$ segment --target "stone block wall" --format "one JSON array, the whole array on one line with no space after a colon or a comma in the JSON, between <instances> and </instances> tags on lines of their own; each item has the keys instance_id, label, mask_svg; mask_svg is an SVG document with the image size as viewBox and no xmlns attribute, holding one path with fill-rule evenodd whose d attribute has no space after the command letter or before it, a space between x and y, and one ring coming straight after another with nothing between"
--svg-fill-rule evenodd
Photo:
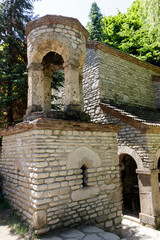
<instances>
[{"instance_id":1,"label":"stone block wall","mask_svg":"<svg viewBox=\"0 0 160 240\"><path fill-rule=\"evenodd\" d=\"M113 127L105 125L61 121L40 119L29 123L22 123L10 130L3 133L2 172L4 179L4 189L6 197L17 210L24 216L26 220L32 224L37 233L48 231L50 229L70 226L76 224L84 223L94 224L102 228L112 231L119 231L120 227L122 208L119 168L119 162L117 154L117 127ZM87 169L87 187L83 187L82 165L85 165Z\"/></svg>"},{"instance_id":2,"label":"stone block wall","mask_svg":"<svg viewBox=\"0 0 160 240\"><path fill-rule=\"evenodd\" d=\"M100 91L101 93L100 86L99 71L99 67L97 51L96 50L87 48L86 51L86 57L83 69L83 85L84 105L84 111L88 113L90 116L92 121L94 118L95 120L97 108L99 107L100 97Z\"/></svg>"},{"instance_id":3,"label":"stone block wall","mask_svg":"<svg viewBox=\"0 0 160 240\"><path fill-rule=\"evenodd\" d=\"M160 78L159 76L159 81L153 81L154 91L155 97L156 107L160 109Z\"/></svg>"},{"instance_id":4,"label":"stone block wall","mask_svg":"<svg viewBox=\"0 0 160 240\"><path fill-rule=\"evenodd\" d=\"M99 67L101 83L101 99L108 99L113 101L117 103L123 103L131 105L137 105L141 106L154 108L155 106L154 93L152 81L152 76L153 72L145 68L136 65L121 58L112 55L102 51L98 50L99 63Z\"/></svg>"},{"instance_id":5,"label":"stone block wall","mask_svg":"<svg viewBox=\"0 0 160 240\"><path fill-rule=\"evenodd\" d=\"M156 84L156 89L154 85L153 86L152 78L154 74L159 80L160 72L159 68L150 64L141 61L128 55L114 49L101 43L97 42L87 42L87 50L84 68L83 74L84 78L83 83L84 88L84 99L89 99L95 98L96 95L87 89L92 87L100 89L100 97L97 93L96 97L99 97L101 101L112 101L118 104L125 104L129 105L146 107L155 108L157 103L159 99L155 100L155 93L158 97L159 86L160 85ZM95 106L95 114L96 112L97 105ZM85 95L86 91L88 95ZM87 106L84 108L87 109ZM94 115L93 113L90 114Z\"/></svg>"},{"instance_id":6,"label":"stone block wall","mask_svg":"<svg viewBox=\"0 0 160 240\"><path fill-rule=\"evenodd\" d=\"M86 40L89 34L85 28L80 23L77 19L53 15L48 15L29 23L26 25L27 45L28 71L28 105L25 120L29 120L33 112L47 112L51 111L51 84L53 71L64 70L65 76L65 99L64 104L65 111L78 111L83 112L83 104L82 81L82 70L84 62L86 50Z\"/></svg>"}]
</instances>

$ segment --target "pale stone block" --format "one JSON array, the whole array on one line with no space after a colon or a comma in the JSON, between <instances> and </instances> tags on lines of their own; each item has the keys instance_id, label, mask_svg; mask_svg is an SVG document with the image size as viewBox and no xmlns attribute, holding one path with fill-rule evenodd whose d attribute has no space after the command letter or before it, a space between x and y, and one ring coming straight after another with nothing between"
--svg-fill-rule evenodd
<instances>
[{"instance_id":1,"label":"pale stone block","mask_svg":"<svg viewBox=\"0 0 160 240\"><path fill-rule=\"evenodd\" d=\"M54 189L56 190L52 190L46 191L44 192L43 197L46 198L53 197L59 194L59 189Z\"/></svg>"},{"instance_id":2,"label":"pale stone block","mask_svg":"<svg viewBox=\"0 0 160 240\"><path fill-rule=\"evenodd\" d=\"M44 132L46 135L51 136L52 134L52 130L45 130L45 132Z\"/></svg>"},{"instance_id":3,"label":"pale stone block","mask_svg":"<svg viewBox=\"0 0 160 240\"><path fill-rule=\"evenodd\" d=\"M55 31L56 32L60 33L60 32L64 31L60 28L56 28Z\"/></svg>"},{"instance_id":4,"label":"pale stone block","mask_svg":"<svg viewBox=\"0 0 160 240\"><path fill-rule=\"evenodd\" d=\"M36 229L40 229L45 227L46 225L46 212L43 210L42 210L35 212L33 215L33 220L32 218L33 224L33 228Z\"/></svg>"},{"instance_id":5,"label":"pale stone block","mask_svg":"<svg viewBox=\"0 0 160 240\"><path fill-rule=\"evenodd\" d=\"M98 187L85 187L87 188L83 188L72 192L71 197L73 201L78 201L91 198L96 196L98 195L100 191Z\"/></svg>"},{"instance_id":6,"label":"pale stone block","mask_svg":"<svg viewBox=\"0 0 160 240\"><path fill-rule=\"evenodd\" d=\"M49 28L48 27L47 32L53 32L53 28Z\"/></svg>"},{"instance_id":7,"label":"pale stone block","mask_svg":"<svg viewBox=\"0 0 160 240\"><path fill-rule=\"evenodd\" d=\"M57 177L59 174L59 172L50 172L50 177Z\"/></svg>"},{"instance_id":8,"label":"pale stone block","mask_svg":"<svg viewBox=\"0 0 160 240\"><path fill-rule=\"evenodd\" d=\"M48 189L56 189L60 188L60 183L51 183L53 184L48 184Z\"/></svg>"},{"instance_id":9,"label":"pale stone block","mask_svg":"<svg viewBox=\"0 0 160 240\"><path fill-rule=\"evenodd\" d=\"M61 188L60 190L60 194L68 194L70 192L70 188L68 187L64 188Z\"/></svg>"},{"instance_id":10,"label":"pale stone block","mask_svg":"<svg viewBox=\"0 0 160 240\"><path fill-rule=\"evenodd\" d=\"M44 178L44 179L49 177L49 173L34 173L33 177L37 179L39 179Z\"/></svg>"},{"instance_id":11,"label":"pale stone block","mask_svg":"<svg viewBox=\"0 0 160 240\"><path fill-rule=\"evenodd\" d=\"M47 178L46 180L45 178L45 183L49 184L54 182L54 178Z\"/></svg>"},{"instance_id":12,"label":"pale stone block","mask_svg":"<svg viewBox=\"0 0 160 240\"><path fill-rule=\"evenodd\" d=\"M34 199L32 200L35 205L37 206L47 204L51 202L53 200L50 198L46 198L44 199Z\"/></svg>"},{"instance_id":13,"label":"pale stone block","mask_svg":"<svg viewBox=\"0 0 160 240\"><path fill-rule=\"evenodd\" d=\"M35 167L39 168L43 168L49 165L48 164L47 162L36 162L34 163Z\"/></svg>"},{"instance_id":14,"label":"pale stone block","mask_svg":"<svg viewBox=\"0 0 160 240\"><path fill-rule=\"evenodd\" d=\"M47 185L45 184L41 185L34 185L32 186L33 190L42 191L47 189Z\"/></svg>"},{"instance_id":15,"label":"pale stone block","mask_svg":"<svg viewBox=\"0 0 160 240\"><path fill-rule=\"evenodd\" d=\"M65 26L62 24L57 24L57 28L62 28L62 30Z\"/></svg>"},{"instance_id":16,"label":"pale stone block","mask_svg":"<svg viewBox=\"0 0 160 240\"><path fill-rule=\"evenodd\" d=\"M59 198L63 200L64 199L70 199L70 195L68 194L63 194L65 195L60 195Z\"/></svg>"},{"instance_id":17,"label":"pale stone block","mask_svg":"<svg viewBox=\"0 0 160 240\"><path fill-rule=\"evenodd\" d=\"M108 219L114 219L116 217L116 213L112 213L108 214Z\"/></svg>"},{"instance_id":18,"label":"pale stone block","mask_svg":"<svg viewBox=\"0 0 160 240\"><path fill-rule=\"evenodd\" d=\"M106 185L106 189L109 190L113 190L116 186L113 182L112 184Z\"/></svg>"}]
</instances>

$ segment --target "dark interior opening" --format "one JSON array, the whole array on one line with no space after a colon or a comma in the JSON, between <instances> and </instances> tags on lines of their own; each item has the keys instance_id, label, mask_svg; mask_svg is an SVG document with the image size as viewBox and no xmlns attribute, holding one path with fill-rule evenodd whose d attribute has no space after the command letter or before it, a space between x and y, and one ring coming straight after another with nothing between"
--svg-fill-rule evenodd
<instances>
[{"instance_id":1,"label":"dark interior opening","mask_svg":"<svg viewBox=\"0 0 160 240\"><path fill-rule=\"evenodd\" d=\"M49 52L43 57L42 64L44 67L44 68L48 69L46 68L50 68L51 64L52 65L58 66L56 65L61 66L62 66L62 69L64 67L61 65L63 65L64 62L62 56L55 52Z\"/></svg>"},{"instance_id":2,"label":"dark interior opening","mask_svg":"<svg viewBox=\"0 0 160 240\"><path fill-rule=\"evenodd\" d=\"M44 76L50 77L51 79L51 110L58 111L63 111L64 105L64 84L65 80L63 63L64 63L62 56L55 52L51 52L53 51L49 52L44 56L41 65L42 63L42 65Z\"/></svg>"},{"instance_id":3,"label":"dark interior opening","mask_svg":"<svg viewBox=\"0 0 160 240\"><path fill-rule=\"evenodd\" d=\"M88 181L87 172L87 168L84 164L81 168L82 170L82 187L87 187L88 185Z\"/></svg>"},{"instance_id":4,"label":"dark interior opening","mask_svg":"<svg viewBox=\"0 0 160 240\"><path fill-rule=\"evenodd\" d=\"M121 179L122 185L123 203L123 213L126 214L139 214L140 210L139 191L138 181L136 171L137 167L136 163L133 158L129 155L128 156L127 154L123 156L121 163Z\"/></svg>"}]
</instances>

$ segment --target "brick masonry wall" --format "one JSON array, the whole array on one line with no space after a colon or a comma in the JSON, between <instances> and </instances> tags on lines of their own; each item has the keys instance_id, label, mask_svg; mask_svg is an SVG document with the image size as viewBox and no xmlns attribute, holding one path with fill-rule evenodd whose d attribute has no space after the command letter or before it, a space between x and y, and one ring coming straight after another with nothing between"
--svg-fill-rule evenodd
<instances>
[{"instance_id":1,"label":"brick masonry wall","mask_svg":"<svg viewBox=\"0 0 160 240\"><path fill-rule=\"evenodd\" d=\"M154 90L155 96L156 107L159 108L160 108L160 81L153 81Z\"/></svg>"},{"instance_id":2,"label":"brick masonry wall","mask_svg":"<svg viewBox=\"0 0 160 240\"><path fill-rule=\"evenodd\" d=\"M150 168L152 163L151 159L148 156L148 140L146 134L142 134L140 130L130 125L123 123L122 122L122 126L118 134L118 147L120 148L126 146L135 151L140 157L145 168ZM138 165L137 168L139 168ZM129 152L128 153L129 155Z\"/></svg>"},{"instance_id":3,"label":"brick masonry wall","mask_svg":"<svg viewBox=\"0 0 160 240\"><path fill-rule=\"evenodd\" d=\"M126 103L132 105L139 105L147 107L155 107L155 95L156 97L156 103L158 106L159 97L158 93L159 89L159 81L152 81L152 75L156 75L155 74L152 69L146 69L146 66L141 66L143 63L142 61L140 66L127 60L113 54L107 53L104 48L104 51L97 49L90 45L87 49L85 62L84 66L83 77L84 96L85 102L84 101L85 111L90 115L93 122L96 122L108 124L119 124L121 128L118 134L118 147L120 148L125 146L135 151L140 157L143 163L143 167L152 169L154 164L153 156L152 158L149 157L150 147L150 139L148 139L147 135L143 133L138 129L131 125L126 124L119 119L110 115L102 110L99 105L101 99L112 100L118 103ZM159 146L157 141L155 146ZM160 73L156 73L157 77ZM93 90L92 86L96 87ZM122 53L119 54L123 55ZM155 139L156 142L156 136Z\"/></svg>"},{"instance_id":4,"label":"brick masonry wall","mask_svg":"<svg viewBox=\"0 0 160 240\"><path fill-rule=\"evenodd\" d=\"M155 132L148 133L146 134L148 142L148 156L150 160L151 164L151 169L157 169L158 159L160 156L160 134L155 128ZM159 152L158 156L156 155L157 151L159 151Z\"/></svg>"},{"instance_id":5,"label":"brick masonry wall","mask_svg":"<svg viewBox=\"0 0 160 240\"><path fill-rule=\"evenodd\" d=\"M13 206L33 225L37 232L44 231L51 229L70 226L76 223L82 223L87 222L112 231L118 231L120 227L122 208L119 169L119 163L117 155L117 130L108 126L106 127L98 124L66 123L62 121L53 121L45 122L41 126L41 119L40 122L29 124L30 131L26 131L23 124L18 128L17 133L10 132L3 139L3 150L2 173L4 177L4 189L6 196ZM82 174L81 165L86 163L88 178L88 187L82 188ZM46 219L45 226L39 226L38 223L39 216ZM78 162L76 159L81 158L86 150L86 156ZM89 157L88 152L91 152L92 157ZM75 161L70 164L70 159ZM80 154L76 154L78 150Z\"/></svg>"},{"instance_id":6,"label":"brick masonry wall","mask_svg":"<svg viewBox=\"0 0 160 240\"><path fill-rule=\"evenodd\" d=\"M96 51L93 49L87 49L86 52L86 57L83 69L83 86L84 104L84 111L90 114L91 120L95 119L95 113L98 107L99 107L100 97L100 90L99 71L98 58L97 51Z\"/></svg>"},{"instance_id":7,"label":"brick masonry wall","mask_svg":"<svg viewBox=\"0 0 160 240\"><path fill-rule=\"evenodd\" d=\"M140 66L136 65L121 58L112 55L107 53L100 50L97 50L99 66L99 73L100 71L99 77L101 81L101 99L113 100L117 103L125 103L131 105L137 105L154 108L155 106L154 91L153 87L152 78L153 72L147 69Z\"/></svg>"}]
</instances>

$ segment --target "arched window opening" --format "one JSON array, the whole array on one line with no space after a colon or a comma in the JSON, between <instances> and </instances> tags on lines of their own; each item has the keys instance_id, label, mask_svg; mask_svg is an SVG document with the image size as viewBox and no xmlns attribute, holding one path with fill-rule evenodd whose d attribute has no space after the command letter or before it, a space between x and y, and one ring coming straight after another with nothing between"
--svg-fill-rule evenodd
<instances>
[{"instance_id":1,"label":"arched window opening","mask_svg":"<svg viewBox=\"0 0 160 240\"><path fill-rule=\"evenodd\" d=\"M157 167L159 170L158 176L159 184L159 189L160 187L160 158L159 156Z\"/></svg>"},{"instance_id":2,"label":"arched window opening","mask_svg":"<svg viewBox=\"0 0 160 240\"><path fill-rule=\"evenodd\" d=\"M87 172L87 168L84 164L81 168L82 170L82 186L83 188L88 186L88 179Z\"/></svg>"},{"instance_id":3,"label":"arched window opening","mask_svg":"<svg viewBox=\"0 0 160 240\"><path fill-rule=\"evenodd\" d=\"M49 52L43 57L42 64L44 68L50 70L51 68L54 72L54 69L58 70L59 68L63 68L63 64L64 62L62 56L55 52Z\"/></svg>"},{"instance_id":4,"label":"arched window opening","mask_svg":"<svg viewBox=\"0 0 160 240\"><path fill-rule=\"evenodd\" d=\"M62 110L64 106L64 69L63 65L64 61L62 57L62 56L55 52L48 52L43 58L42 63L44 79L44 90L45 94L44 95L45 97L48 96L48 101L45 99L45 101L47 101L50 106L51 110ZM47 90L47 94L46 93Z\"/></svg>"},{"instance_id":5,"label":"arched window opening","mask_svg":"<svg viewBox=\"0 0 160 240\"><path fill-rule=\"evenodd\" d=\"M64 92L65 94L64 89L64 81L65 83L64 76L64 71L60 70L56 71L55 71L52 76L51 89L51 109L54 110L63 110L64 106L64 98L65 100Z\"/></svg>"}]
</instances>

